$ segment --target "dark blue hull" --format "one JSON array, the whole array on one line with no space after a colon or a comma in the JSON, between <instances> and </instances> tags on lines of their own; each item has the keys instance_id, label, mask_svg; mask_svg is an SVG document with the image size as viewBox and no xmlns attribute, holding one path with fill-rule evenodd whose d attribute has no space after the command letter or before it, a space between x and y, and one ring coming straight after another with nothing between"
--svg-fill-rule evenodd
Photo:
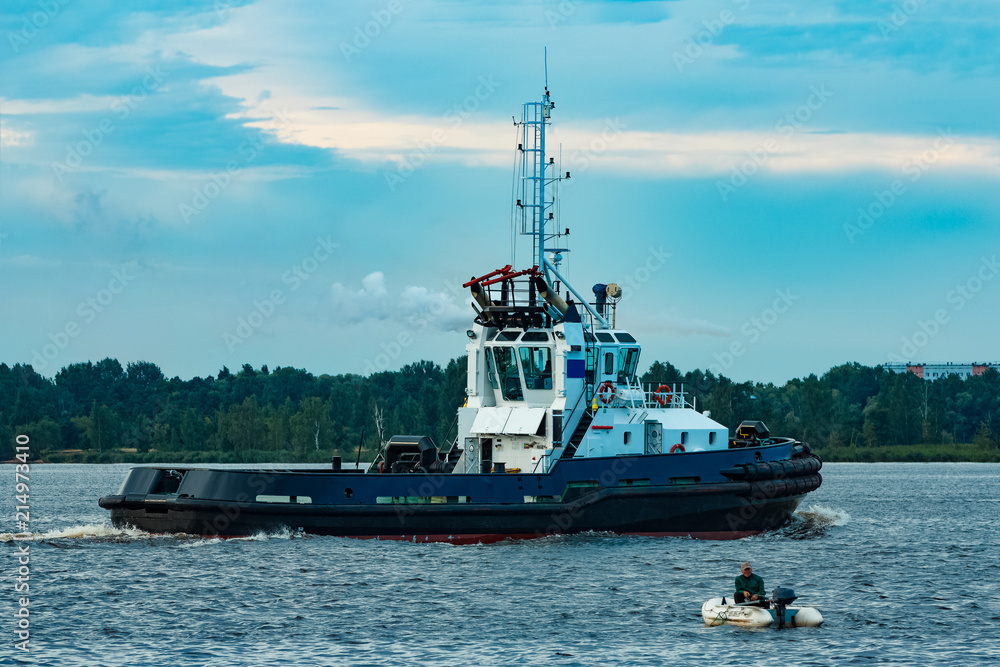
<instances>
[{"instance_id":1,"label":"dark blue hull","mask_svg":"<svg viewBox=\"0 0 1000 667\"><path fill-rule=\"evenodd\" d=\"M820 486L819 459L800 451L793 453L791 441L769 446L705 452L562 460L547 474L370 474L324 470L228 470L157 468L133 468L118 495L101 498L100 505L111 510L114 525L133 525L148 531L230 536L285 529L307 533L353 537L429 541L473 542L591 531L651 535L685 535L708 538L737 538L777 528L788 520L804 494Z\"/></svg>"}]
</instances>

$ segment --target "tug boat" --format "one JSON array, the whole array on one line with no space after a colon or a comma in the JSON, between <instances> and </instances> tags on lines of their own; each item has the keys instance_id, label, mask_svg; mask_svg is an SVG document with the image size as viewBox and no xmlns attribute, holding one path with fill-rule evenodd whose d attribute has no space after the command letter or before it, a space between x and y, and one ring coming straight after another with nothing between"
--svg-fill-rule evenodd
<instances>
[{"instance_id":1,"label":"tug boat","mask_svg":"<svg viewBox=\"0 0 1000 667\"><path fill-rule=\"evenodd\" d=\"M756 603L736 603L733 598L714 598L705 602L702 607L702 615L706 626L731 625L752 628L765 628L773 625L779 629L790 627L818 627L823 623L823 617L819 610L810 606L789 606L797 597L790 588L777 588L773 592L767 607L756 606Z\"/></svg>"},{"instance_id":2,"label":"tug boat","mask_svg":"<svg viewBox=\"0 0 1000 667\"><path fill-rule=\"evenodd\" d=\"M155 533L239 536L278 530L362 538L469 543L593 531L633 535L733 539L775 529L787 522L805 494L821 486L821 461L806 445L791 438L772 436L761 421L744 421L734 435L687 399L683 386L642 386L635 377L641 346L628 330L616 326L616 306L623 293L614 283L593 285L593 300L584 298L560 272L568 230L547 232L546 223L555 225L550 187L571 175L557 174L554 159L546 157L546 133L554 107L547 86L541 100L523 104L517 157L521 183L515 208L520 233L531 238L531 265L517 271L512 263L469 280L472 325L468 332L467 400L458 410L456 439L441 449L426 435L398 435L384 440L380 453L366 470L342 470L337 457L330 468L302 470L184 468L173 466L131 468L119 492L99 499L115 526L131 526Z\"/></svg>"}]
</instances>

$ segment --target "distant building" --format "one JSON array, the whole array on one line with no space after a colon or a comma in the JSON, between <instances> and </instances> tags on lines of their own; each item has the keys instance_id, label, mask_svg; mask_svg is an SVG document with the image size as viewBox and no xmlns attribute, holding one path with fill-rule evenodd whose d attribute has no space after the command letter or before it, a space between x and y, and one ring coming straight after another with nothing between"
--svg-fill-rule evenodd
<instances>
[{"instance_id":1,"label":"distant building","mask_svg":"<svg viewBox=\"0 0 1000 667\"><path fill-rule=\"evenodd\" d=\"M902 363L892 363L884 364L885 368L897 373L910 372L923 379L934 380L951 375L956 375L961 378L965 379L969 377L984 374L989 367L1000 371L1000 363L994 362L961 364L963 363L943 363L914 364Z\"/></svg>"}]
</instances>

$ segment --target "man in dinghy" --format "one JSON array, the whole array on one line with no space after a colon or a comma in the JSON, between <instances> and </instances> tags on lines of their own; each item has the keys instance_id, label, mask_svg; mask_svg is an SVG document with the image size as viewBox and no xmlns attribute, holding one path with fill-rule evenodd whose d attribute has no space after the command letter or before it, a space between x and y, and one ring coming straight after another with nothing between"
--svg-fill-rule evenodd
<instances>
[{"instance_id":1,"label":"man in dinghy","mask_svg":"<svg viewBox=\"0 0 1000 667\"><path fill-rule=\"evenodd\" d=\"M756 606L760 606L766 608L769 606L765 598L766 596L763 579L752 572L752 565L748 562L744 562L741 567L741 574L735 578L735 590L734 599L737 604L747 602L756 602Z\"/></svg>"}]
</instances>

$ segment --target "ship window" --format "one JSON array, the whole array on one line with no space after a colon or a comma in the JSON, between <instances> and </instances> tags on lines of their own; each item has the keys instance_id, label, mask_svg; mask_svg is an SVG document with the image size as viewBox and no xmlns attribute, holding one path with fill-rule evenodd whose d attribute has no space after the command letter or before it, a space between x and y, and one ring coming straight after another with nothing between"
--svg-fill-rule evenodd
<instances>
[{"instance_id":1,"label":"ship window","mask_svg":"<svg viewBox=\"0 0 1000 667\"><path fill-rule=\"evenodd\" d=\"M495 347L494 352L499 383L504 400L518 401L523 399L520 377L516 361L513 347Z\"/></svg>"},{"instance_id":2,"label":"ship window","mask_svg":"<svg viewBox=\"0 0 1000 667\"><path fill-rule=\"evenodd\" d=\"M624 434L624 444L627 445L630 443L631 437L631 432L629 431L625 431Z\"/></svg>"},{"instance_id":3,"label":"ship window","mask_svg":"<svg viewBox=\"0 0 1000 667\"><path fill-rule=\"evenodd\" d=\"M512 341L516 340L521 333L521 331L517 330L503 330L498 333L495 340L502 341Z\"/></svg>"},{"instance_id":4,"label":"ship window","mask_svg":"<svg viewBox=\"0 0 1000 667\"><path fill-rule=\"evenodd\" d=\"M688 436L688 432L682 432L681 435L681 442L682 446L687 444Z\"/></svg>"},{"instance_id":5,"label":"ship window","mask_svg":"<svg viewBox=\"0 0 1000 667\"><path fill-rule=\"evenodd\" d=\"M588 331L584 331L584 336L586 341L590 343L596 342L595 341L595 339L593 335Z\"/></svg>"},{"instance_id":6,"label":"ship window","mask_svg":"<svg viewBox=\"0 0 1000 667\"><path fill-rule=\"evenodd\" d=\"M709 432L709 444L711 445L715 443L716 436L716 432L712 431L713 432Z\"/></svg>"},{"instance_id":7,"label":"ship window","mask_svg":"<svg viewBox=\"0 0 1000 667\"><path fill-rule=\"evenodd\" d=\"M622 332L614 335L620 343L637 343L636 339L629 333Z\"/></svg>"},{"instance_id":8,"label":"ship window","mask_svg":"<svg viewBox=\"0 0 1000 667\"><path fill-rule=\"evenodd\" d=\"M597 332L595 335L599 341L607 343L611 343L615 342L613 336L609 333L601 332Z\"/></svg>"},{"instance_id":9,"label":"ship window","mask_svg":"<svg viewBox=\"0 0 1000 667\"><path fill-rule=\"evenodd\" d=\"M610 375L614 373L614 354L608 351L605 355L605 362L604 375Z\"/></svg>"},{"instance_id":10,"label":"ship window","mask_svg":"<svg viewBox=\"0 0 1000 667\"><path fill-rule=\"evenodd\" d=\"M527 390L543 390L552 388L552 375L550 353L549 347L519 347L521 366L523 371Z\"/></svg>"},{"instance_id":11,"label":"ship window","mask_svg":"<svg viewBox=\"0 0 1000 667\"><path fill-rule=\"evenodd\" d=\"M622 348L620 355L620 362L618 378L618 383L624 383L633 379L639 355L639 348Z\"/></svg>"},{"instance_id":12,"label":"ship window","mask_svg":"<svg viewBox=\"0 0 1000 667\"><path fill-rule=\"evenodd\" d=\"M539 332L527 332L522 336L521 341L524 342L545 342L549 341L549 335L545 332Z\"/></svg>"},{"instance_id":13,"label":"ship window","mask_svg":"<svg viewBox=\"0 0 1000 667\"><path fill-rule=\"evenodd\" d=\"M493 355L493 348L487 348L487 360L488 378L493 389L499 389L498 381L497 381L495 365Z\"/></svg>"}]
</instances>

